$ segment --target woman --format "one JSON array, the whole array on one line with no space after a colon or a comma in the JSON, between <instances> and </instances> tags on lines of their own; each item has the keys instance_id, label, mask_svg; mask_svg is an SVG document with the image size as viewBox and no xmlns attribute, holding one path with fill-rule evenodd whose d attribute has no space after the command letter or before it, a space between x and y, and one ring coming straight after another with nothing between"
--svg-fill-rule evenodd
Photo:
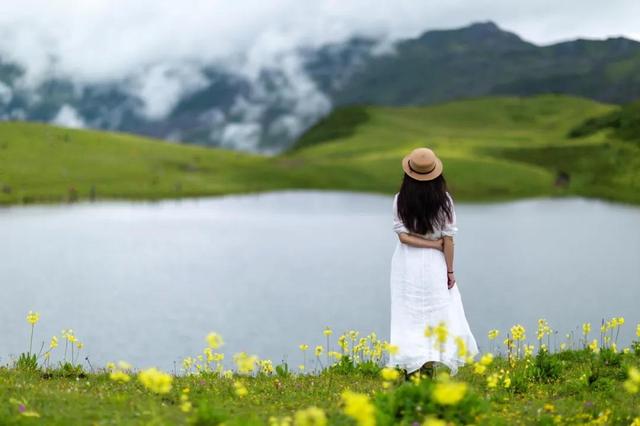
<instances>
[{"instance_id":1,"label":"woman","mask_svg":"<svg viewBox=\"0 0 640 426\"><path fill-rule=\"evenodd\" d=\"M392 258L391 273L391 334L390 343L398 347L398 351L390 357L389 364L406 370L408 375L424 367L429 368L436 362L444 363L454 375L468 356L475 356L479 351L466 319L459 291L456 285L453 262L454 254L453 237L457 230L453 201L447 191L445 179L442 173L443 165L432 150L418 147L402 160L402 164L405 174L399 193L394 197L394 231L398 234L399 240ZM447 339L441 344L437 336L425 337L426 327L434 328L444 324L447 331ZM460 341L464 342L464 348L467 352L466 356L459 352Z\"/></svg>"}]
</instances>

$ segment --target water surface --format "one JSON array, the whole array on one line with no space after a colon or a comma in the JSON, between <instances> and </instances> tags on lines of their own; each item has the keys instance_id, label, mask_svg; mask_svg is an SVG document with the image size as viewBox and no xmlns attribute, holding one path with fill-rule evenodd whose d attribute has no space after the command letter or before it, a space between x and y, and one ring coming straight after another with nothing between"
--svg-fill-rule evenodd
<instances>
[{"instance_id":1,"label":"water surface","mask_svg":"<svg viewBox=\"0 0 640 426\"><path fill-rule=\"evenodd\" d=\"M197 354L203 346L206 333L215 329L225 337L227 355L243 350L278 362L284 358L296 365L301 361L298 343L322 344L322 329L328 325L339 331L354 329L388 338L389 313L389 267L397 236L391 231L391 197L348 193L293 191L263 194L149 203L112 202L51 206L12 207L0 209L0 336L0 364L27 349L29 328L23 317L29 309L40 311L42 319L36 330L36 341L47 340L63 328L74 328L94 366L124 358L139 367L155 365L169 370L185 356ZM584 321L599 322L602 317L625 315L627 337L640 319L640 208L582 199L538 199L496 204L457 204L459 233L456 240L456 272L467 316L480 345L486 348L486 330L521 323L528 327L532 339L536 320L542 316L561 332L559 339Z\"/></svg>"}]
</instances>

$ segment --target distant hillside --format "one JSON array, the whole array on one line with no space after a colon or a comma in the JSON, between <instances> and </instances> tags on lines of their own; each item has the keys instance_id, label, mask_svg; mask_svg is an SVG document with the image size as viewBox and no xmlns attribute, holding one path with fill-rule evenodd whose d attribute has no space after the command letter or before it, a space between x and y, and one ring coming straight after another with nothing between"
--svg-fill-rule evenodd
<instances>
[{"instance_id":1,"label":"distant hillside","mask_svg":"<svg viewBox=\"0 0 640 426\"><path fill-rule=\"evenodd\" d=\"M260 156L225 150L169 143L124 134L62 129L40 124L8 122L0 124L0 204L111 199L160 199L284 189L328 189L394 193L398 188L402 174L399 160L417 146L431 146L445 162L444 172L456 200L471 201L501 200L532 196L577 195L640 203L640 145L621 140L606 130L575 138L567 137L571 130L588 119L616 112L618 107L572 97L547 95L531 98L500 97L458 101L430 107L374 107L338 109L300 139L301 146L277 156Z\"/></svg>"},{"instance_id":2,"label":"distant hillside","mask_svg":"<svg viewBox=\"0 0 640 426\"><path fill-rule=\"evenodd\" d=\"M600 116L589 118L579 125L575 127L570 131L569 136L574 138L585 137L604 130L611 130L613 136L619 139L635 142L640 146L640 100L626 105L621 108Z\"/></svg>"},{"instance_id":3,"label":"distant hillside","mask_svg":"<svg viewBox=\"0 0 640 426\"><path fill-rule=\"evenodd\" d=\"M202 67L198 83L166 111L150 111L134 88L141 85L124 77L102 84L80 85L73 81L54 77L31 89L20 83L25 71L18 65L0 59L0 119L69 123L100 129L130 132L158 138L250 151L280 151L290 146L297 137L336 107L355 104L392 105L428 105L452 100L491 95L529 95L551 93L576 95L610 103L622 104L640 97L640 43L622 38L602 40L576 40L545 46L537 46L488 22L450 30L428 31L419 37L398 42L393 52L381 55L376 49L377 40L359 39L297 52L297 60L264 70L252 79L239 72L213 64Z\"/></svg>"},{"instance_id":4,"label":"distant hillside","mask_svg":"<svg viewBox=\"0 0 640 426\"><path fill-rule=\"evenodd\" d=\"M546 46L540 46L524 41L514 34L502 30L490 22L455 30L429 31L418 38L397 43L396 54L372 58L339 90L331 92L336 104L418 105L494 94L525 95L551 93L576 95L610 103L624 103L640 98L640 43L624 38L601 40L577 40Z\"/></svg>"}]
</instances>

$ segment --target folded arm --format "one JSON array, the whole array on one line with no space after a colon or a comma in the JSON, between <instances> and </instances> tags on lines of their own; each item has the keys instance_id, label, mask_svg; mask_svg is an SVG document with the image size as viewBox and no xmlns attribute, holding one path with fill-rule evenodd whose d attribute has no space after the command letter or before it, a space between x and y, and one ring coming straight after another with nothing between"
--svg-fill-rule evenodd
<instances>
[{"instance_id":1,"label":"folded arm","mask_svg":"<svg viewBox=\"0 0 640 426\"><path fill-rule=\"evenodd\" d=\"M404 232L398 234L399 240L403 243L414 247L425 248L431 248L443 251L443 239L434 240L430 240L414 235Z\"/></svg>"}]
</instances>

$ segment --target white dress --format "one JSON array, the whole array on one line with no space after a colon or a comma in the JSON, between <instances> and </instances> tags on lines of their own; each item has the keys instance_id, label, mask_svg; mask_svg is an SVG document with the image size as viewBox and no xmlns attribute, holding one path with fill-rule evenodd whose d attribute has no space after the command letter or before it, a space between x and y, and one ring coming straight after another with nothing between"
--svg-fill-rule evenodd
<instances>
[{"instance_id":1,"label":"white dress","mask_svg":"<svg viewBox=\"0 0 640 426\"><path fill-rule=\"evenodd\" d=\"M428 361L438 361L451 368L451 374L456 374L458 367L465 363L465 357L460 356L455 340L457 336L464 340L469 356L475 356L478 352L477 345L469 327L464 311L457 282L451 290L447 289L447 268L443 252L437 249L413 247L402 243L398 240L392 259L390 280L391 292L391 314L390 343L398 347L397 352L390 356L388 366L399 367L410 373L419 369ZM425 330L427 326L437 327L440 322L444 322L447 328L449 337L443 346L439 348L435 337L425 337ZM452 236L457 232L455 211L452 211L453 220L443 228L422 237L429 239L438 239L445 235ZM393 200L393 228L396 233L409 232L397 215L397 203L398 193Z\"/></svg>"}]
</instances>

